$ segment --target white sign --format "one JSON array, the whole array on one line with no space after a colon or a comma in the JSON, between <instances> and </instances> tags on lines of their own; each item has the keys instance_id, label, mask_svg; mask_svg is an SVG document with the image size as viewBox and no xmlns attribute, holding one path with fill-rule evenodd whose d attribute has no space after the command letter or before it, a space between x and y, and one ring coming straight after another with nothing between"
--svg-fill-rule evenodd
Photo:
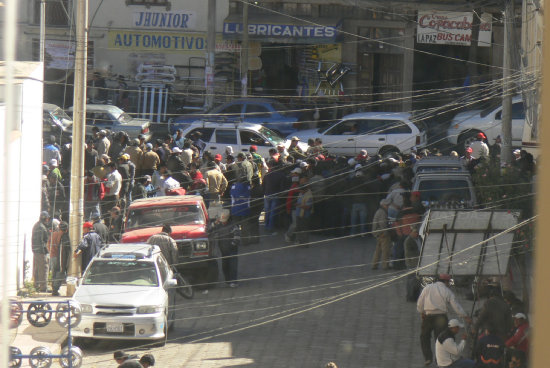
<instances>
[{"instance_id":1,"label":"white sign","mask_svg":"<svg viewBox=\"0 0 550 368\"><path fill-rule=\"evenodd\" d=\"M75 48L76 50L75 42L72 42L60 40L45 40L45 51L46 55L45 60L46 68L55 69L65 70L74 68Z\"/></svg>"},{"instance_id":2,"label":"white sign","mask_svg":"<svg viewBox=\"0 0 550 368\"><path fill-rule=\"evenodd\" d=\"M164 11L151 11L145 10L143 11L137 11L133 13L134 17L133 26L137 28L148 28L168 30L174 30L179 29L190 30L195 29L197 16L195 12L191 11L172 11L168 12Z\"/></svg>"},{"instance_id":3,"label":"white sign","mask_svg":"<svg viewBox=\"0 0 550 368\"><path fill-rule=\"evenodd\" d=\"M432 44L442 44L470 46L472 37L473 13L469 12L450 12L428 11L418 11L417 43ZM492 25L492 15L488 13L482 13L479 28L478 46L487 47L491 45Z\"/></svg>"}]
</instances>

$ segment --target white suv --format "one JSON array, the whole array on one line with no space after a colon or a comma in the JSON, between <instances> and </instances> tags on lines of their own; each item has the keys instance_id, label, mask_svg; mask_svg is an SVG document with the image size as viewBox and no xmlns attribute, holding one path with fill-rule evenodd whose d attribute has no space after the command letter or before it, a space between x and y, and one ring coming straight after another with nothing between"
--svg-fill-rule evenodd
<instances>
[{"instance_id":1,"label":"white suv","mask_svg":"<svg viewBox=\"0 0 550 368\"><path fill-rule=\"evenodd\" d=\"M471 110L459 113L452 120L447 131L447 139L451 144L456 145L461 152L476 139L476 135L480 132L485 134L490 145L494 144L496 137L502 134L502 104L497 105L493 105L483 110ZM524 105L521 96L515 96L512 101L512 146L522 146L523 131L525 120L525 114Z\"/></svg>"},{"instance_id":2,"label":"white suv","mask_svg":"<svg viewBox=\"0 0 550 368\"><path fill-rule=\"evenodd\" d=\"M191 124L182 132L185 137L190 138L193 133L198 132L202 133L201 139L207 144L205 149L214 154L224 154L226 146L232 146L235 156L240 152L248 152L251 145L256 145L258 149L257 153L263 157L269 157L269 149L274 148L280 143L284 144L287 149L290 144L290 140L286 140L273 131L259 124L239 122L234 123L202 122L198 121ZM300 148L307 151L307 144L299 141Z\"/></svg>"},{"instance_id":3,"label":"white suv","mask_svg":"<svg viewBox=\"0 0 550 368\"><path fill-rule=\"evenodd\" d=\"M111 244L104 247L96 257L90 262L73 297L82 307L82 321L71 331L77 339L128 339L159 340L161 344L166 339L169 322L174 323L175 310L171 305L176 301L175 288L177 281L158 246L142 243L138 244Z\"/></svg>"},{"instance_id":4,"label":"white suv","mask_svg":"<svg viewBox=\"0 0 550 368\"><path fill-rule=\"evenodd\" d=\"M350 156L356 156L362 149L366 149L370 155L378 154L385 155L398 152L409 153L412 147L421 148L427 144L426 128L423 122L417 121L412 121L409 113L377 112L367 112L347 115L338 122L328 127L301 131L295 134L303 141L310 139L321 138L324 146L331 154Z\"/></svg>"}]
</instances>

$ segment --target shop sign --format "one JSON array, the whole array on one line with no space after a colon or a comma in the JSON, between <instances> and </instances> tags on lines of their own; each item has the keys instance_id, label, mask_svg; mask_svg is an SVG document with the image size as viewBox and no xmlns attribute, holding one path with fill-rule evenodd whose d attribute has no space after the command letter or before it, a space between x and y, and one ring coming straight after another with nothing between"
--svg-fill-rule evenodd
<instances>
[{"instance_id":1,"label":"shop sign","mask_svg":"<svg viewBox=\"0 0 550 368\"><path fill-rule=\"evenodd\" d=\"M45 40L44 46L47 56L45 59L46 68L53 69L65 70L74 68L74 62L76 46L75 42L66 41L62 40Z\"/></svg>"},{"instance_id":2,"label":"shop sign","mask_svg":"<svg viewBox=\"0 0 550 368\"><path fill-rule=\"evenodd\" d=\"M170 52L205 52L207 49L207 35L204 33L157 32L114 30L108 32L108 49L115 49L133 51ZM239 49L236 42L226 40L222 40L221 35L217 37L216 46L216 52L222 52L235 51Z\"/></svg>"},{"instance_id":3,"label":"shop sign","mask_svg":"<svg viewBox=\"0 0 550 368\"><path fill-rule=\"evenodd\" d=\"M473 12L449 12L427 11L418 11L417 43L432 44L441 44L469 46L472 40ZM492 15L484 12L481 16L478 41L478 46L487 47L491 45L492 25Z\"/></svg>"},{"instance_id":4,"label":"shop sign","mask_svg":"<svg viewBox=\"0 0 550 368\"><path fill-rule=\"evenodd\" d=\"M335 38L338 31L337 27L331 26L305 25L281 24L248 24L248 32L250 36L260 36L282 38L306 38L331 40ZM242 34L243 30L243 26L242 23L238 23L224 22L223 35L231 35Z\"/></svg>"},{"instance_id":5,"label":"shop sign","mask_svg":"<svg viewBox=\"0 0 550 368\"><path fill-rule=\"evenodd\" d=\"M175 29L181 30L182 29L190 30L195 28L196 20L197 17L195 12L189 11L172 11L168 12L154 11L136 11L134 14L133 26L137 28L153 28L170 30Z\"/></svg>"}]
</instances>

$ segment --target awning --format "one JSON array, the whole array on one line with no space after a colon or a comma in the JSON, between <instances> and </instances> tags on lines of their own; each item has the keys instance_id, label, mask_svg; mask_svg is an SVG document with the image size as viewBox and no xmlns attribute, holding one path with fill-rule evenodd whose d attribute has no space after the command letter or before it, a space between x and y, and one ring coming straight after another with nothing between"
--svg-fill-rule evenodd
<instances>
[{"instance_id":1,"label":"awning","mask_svg":"<svg viewBox=\"0 0 550 368\"><path fill-rule=\"evenodd\" d=\"M339 29L341 26L341 20L333 18L320 18L299 20L283 16L249 15L248 26L249 39L257 41L279 43L298 43L309 44L332 43L338 42ZM242 22L242 15L230 15L224 20L223 31L223 35L224 39L241 39L243 27Z\"/></svg>"}]
</instances>

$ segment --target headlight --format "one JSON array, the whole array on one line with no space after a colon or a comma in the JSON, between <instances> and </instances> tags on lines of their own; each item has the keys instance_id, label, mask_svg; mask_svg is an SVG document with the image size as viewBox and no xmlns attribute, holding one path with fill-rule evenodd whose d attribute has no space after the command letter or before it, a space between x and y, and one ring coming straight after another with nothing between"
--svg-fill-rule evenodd
<instances>
[{"instance_id":1,"label":"headlight","mask_svg":"<svg viewBox=\"0 0 550 368\"><path fill-rule=\"evenodd\" d=\"M81 304L81 309L82 313L93 313L93 309L91 305L87 304Z\"/></svg>"},{"instance_id":2,"label":"headlight","mask_svg":"<svg viewBox=\"0 0 550 368\"><path fill-rule=\"evenodd\" d=\"M156 306L144 306L138 307L137 312L139 314L151 314L155 313L162 312L164 308L163 306L158 305Z\"/></svg>"},{"instance_id":3,"label":"headlight","mask_svg":"<svg viewBox=\"0 0 550 368\"><path fill-rule=\"evenodd\" d=\"M205 241L199 241L194 243L194 248L196 251L203 250L207 250L208 248L208 243Z\"/></svg>"}]
</instances>

